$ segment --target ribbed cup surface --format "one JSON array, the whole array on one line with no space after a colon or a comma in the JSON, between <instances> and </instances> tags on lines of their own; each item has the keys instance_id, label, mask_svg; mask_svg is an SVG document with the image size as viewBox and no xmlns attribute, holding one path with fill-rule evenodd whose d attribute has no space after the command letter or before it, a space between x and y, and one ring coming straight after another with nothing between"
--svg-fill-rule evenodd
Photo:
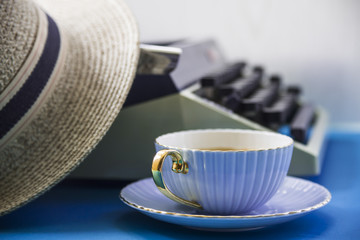
<instances>
[{"instance_id":1,"label":"ribbed cup surface","mask_svg":"<svg viewBox=\"0 0 360 240\"><path fill-rule=\"evenodd\" d=\"M204 151L198 150L178 149L182 156L189 166L189 172L186 174L179 174L171 171L171 167L172 163L170 159L166 159L163 168L163 177L166 184L175 195L188 200L193 200L199 203L208 212L214 214L228 215L229 214L245 213L259 207L267 202L277 191L286 176L291 160L293 146L292 144L286 147L274 149L253 151ZM156 143L156 150L158 151L166 148Z\"/></svg>"}]
</instances>

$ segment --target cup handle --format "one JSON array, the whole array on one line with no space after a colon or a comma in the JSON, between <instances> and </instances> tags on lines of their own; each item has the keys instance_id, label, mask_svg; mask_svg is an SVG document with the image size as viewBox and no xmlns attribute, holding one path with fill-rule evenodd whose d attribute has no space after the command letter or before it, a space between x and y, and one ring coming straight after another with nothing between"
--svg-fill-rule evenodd
<instances>
[{"instance_id":1,"label":"cup handle","mask_svg":"<svg viewBox=\"0 0 360 240\"><path fill-rule=\"evenodd\" d=\"M172 171L178 173L187 174L189 170L188 165L183 159L181 155L178 151L174 150L159 150L156 154L153 160L152 167L152 173L153 179L156 185L160 192L169 198L182 204L193 207L202 209L201 205L194 201L186 200L177 196L170 191L167 186L163 180L162 173L162 168L165 158L170 155L173 163L172 166Z\"/></svg>"}]
</instances>

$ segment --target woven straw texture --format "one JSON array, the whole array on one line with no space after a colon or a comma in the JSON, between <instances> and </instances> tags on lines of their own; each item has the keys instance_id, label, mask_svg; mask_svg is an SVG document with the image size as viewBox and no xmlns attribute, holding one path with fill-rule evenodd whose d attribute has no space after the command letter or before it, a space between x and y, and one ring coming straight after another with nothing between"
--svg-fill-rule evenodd
<instances>
[{"instance_id":1,"label":"woven straw texture","mask_svg":"<svg viewBox=\"0 0 360 240\"><path fill-rule=\"evenodd\" d=\"M25 1L20 1L15 4L1 4L0 0L0 20L1 24L0 31L0 62L1 66L7 66L5 67L0 67L0 95L5 88L14 77L18 70L21 66L29 53L34 42L37 29L36 27L38 22L35 6L31 2Z\"/></svg>"},{"instance_id":2,"label":"woven straw texture","mask_svg":"<svg viewBox=\"0 0 360 240\"><path fill-rule=\"evenodd\" d=\"M99 1L95 0L80 0L72 1L66 0L48 1L38 0L38 4L55 20L66 38L68 49L66 56L66 62L60 78L51 96L45 103L35 118L17 137L11 140L0 152L0 216L20 206L33 199L59 181L78 165L100 140L108 129L120 110L130 88L136 69L139 52L138 45L138 32L136 23L133 16L127 7L122 1L114 0ZM20 47L20 52L28 51L25 45ZM21 60L14 60L13 68ZM7 84L6 80L0 79L3 85ZM28 24L23 16L22 24ZM7 73L7 79L14 73ZM26 34L32 34L31 30Z\"/></svg>"}]
</instances>

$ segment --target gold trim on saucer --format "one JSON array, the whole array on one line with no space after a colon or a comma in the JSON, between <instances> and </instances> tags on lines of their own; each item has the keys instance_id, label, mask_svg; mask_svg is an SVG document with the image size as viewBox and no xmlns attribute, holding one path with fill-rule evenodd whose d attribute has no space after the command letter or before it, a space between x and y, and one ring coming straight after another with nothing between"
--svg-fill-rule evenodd
<instances>
[{"instance_id":1,"label":"gold trim on saucer","mask_svg":"<svg viewBox=\"0 0 360 240\"><path fill-rule=\"evenodd\" d=\"M240 219L263 218L267 218L283 216L298 214L306 212L309 212L320 208L324 206L329 203L331 199L331 195L329 191L327 189L316 183L310 182L314 184L321 186L327 193L327 198L325 199L321 202L313 206L295 211L290 211L282 213L267 214L257 215L210 215L194 214L190 214L171 212L163 211L145 207L132 203L128 201L122 196L120 191L120 193L119 198L125 203L130 206L138 209L153 213L168 215L187 217L194 218L223 218ZM301 180L306 181L308 180L301 179Z\"/></svg>"}]
</instances>

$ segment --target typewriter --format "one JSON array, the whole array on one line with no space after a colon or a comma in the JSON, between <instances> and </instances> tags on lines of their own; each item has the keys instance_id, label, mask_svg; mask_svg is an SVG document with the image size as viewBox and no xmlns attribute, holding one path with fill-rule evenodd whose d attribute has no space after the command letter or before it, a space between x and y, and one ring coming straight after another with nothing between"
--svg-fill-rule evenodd
<instances>
[{"instance_id":1,"label":"typewriter","mask_svg":"<svg viewBox=\"0 0 360 240\"><path fill-rule=\"evenodd\" d=\"M133 180L151 176L150 168L155 151L154 146L154 139L161 134L181 130L207 128L229 128L262 130L279 132L290 136L295 140L293 156L289 171L289 175L303 176L320 174L322 164L327 117L326 111L313 103L302 101L300 96L307 94L302 92L301 86L287 85L286 79L282 79L281 74L266 72L266 66L260 66L255 63L240 61L227 62L214 40L198 41L179 41L149 45L143 45L137 75L123 108L107 134L96 148L74 172L70 177L84 179L110 179Z\"/></svg>"}]
</instances>

